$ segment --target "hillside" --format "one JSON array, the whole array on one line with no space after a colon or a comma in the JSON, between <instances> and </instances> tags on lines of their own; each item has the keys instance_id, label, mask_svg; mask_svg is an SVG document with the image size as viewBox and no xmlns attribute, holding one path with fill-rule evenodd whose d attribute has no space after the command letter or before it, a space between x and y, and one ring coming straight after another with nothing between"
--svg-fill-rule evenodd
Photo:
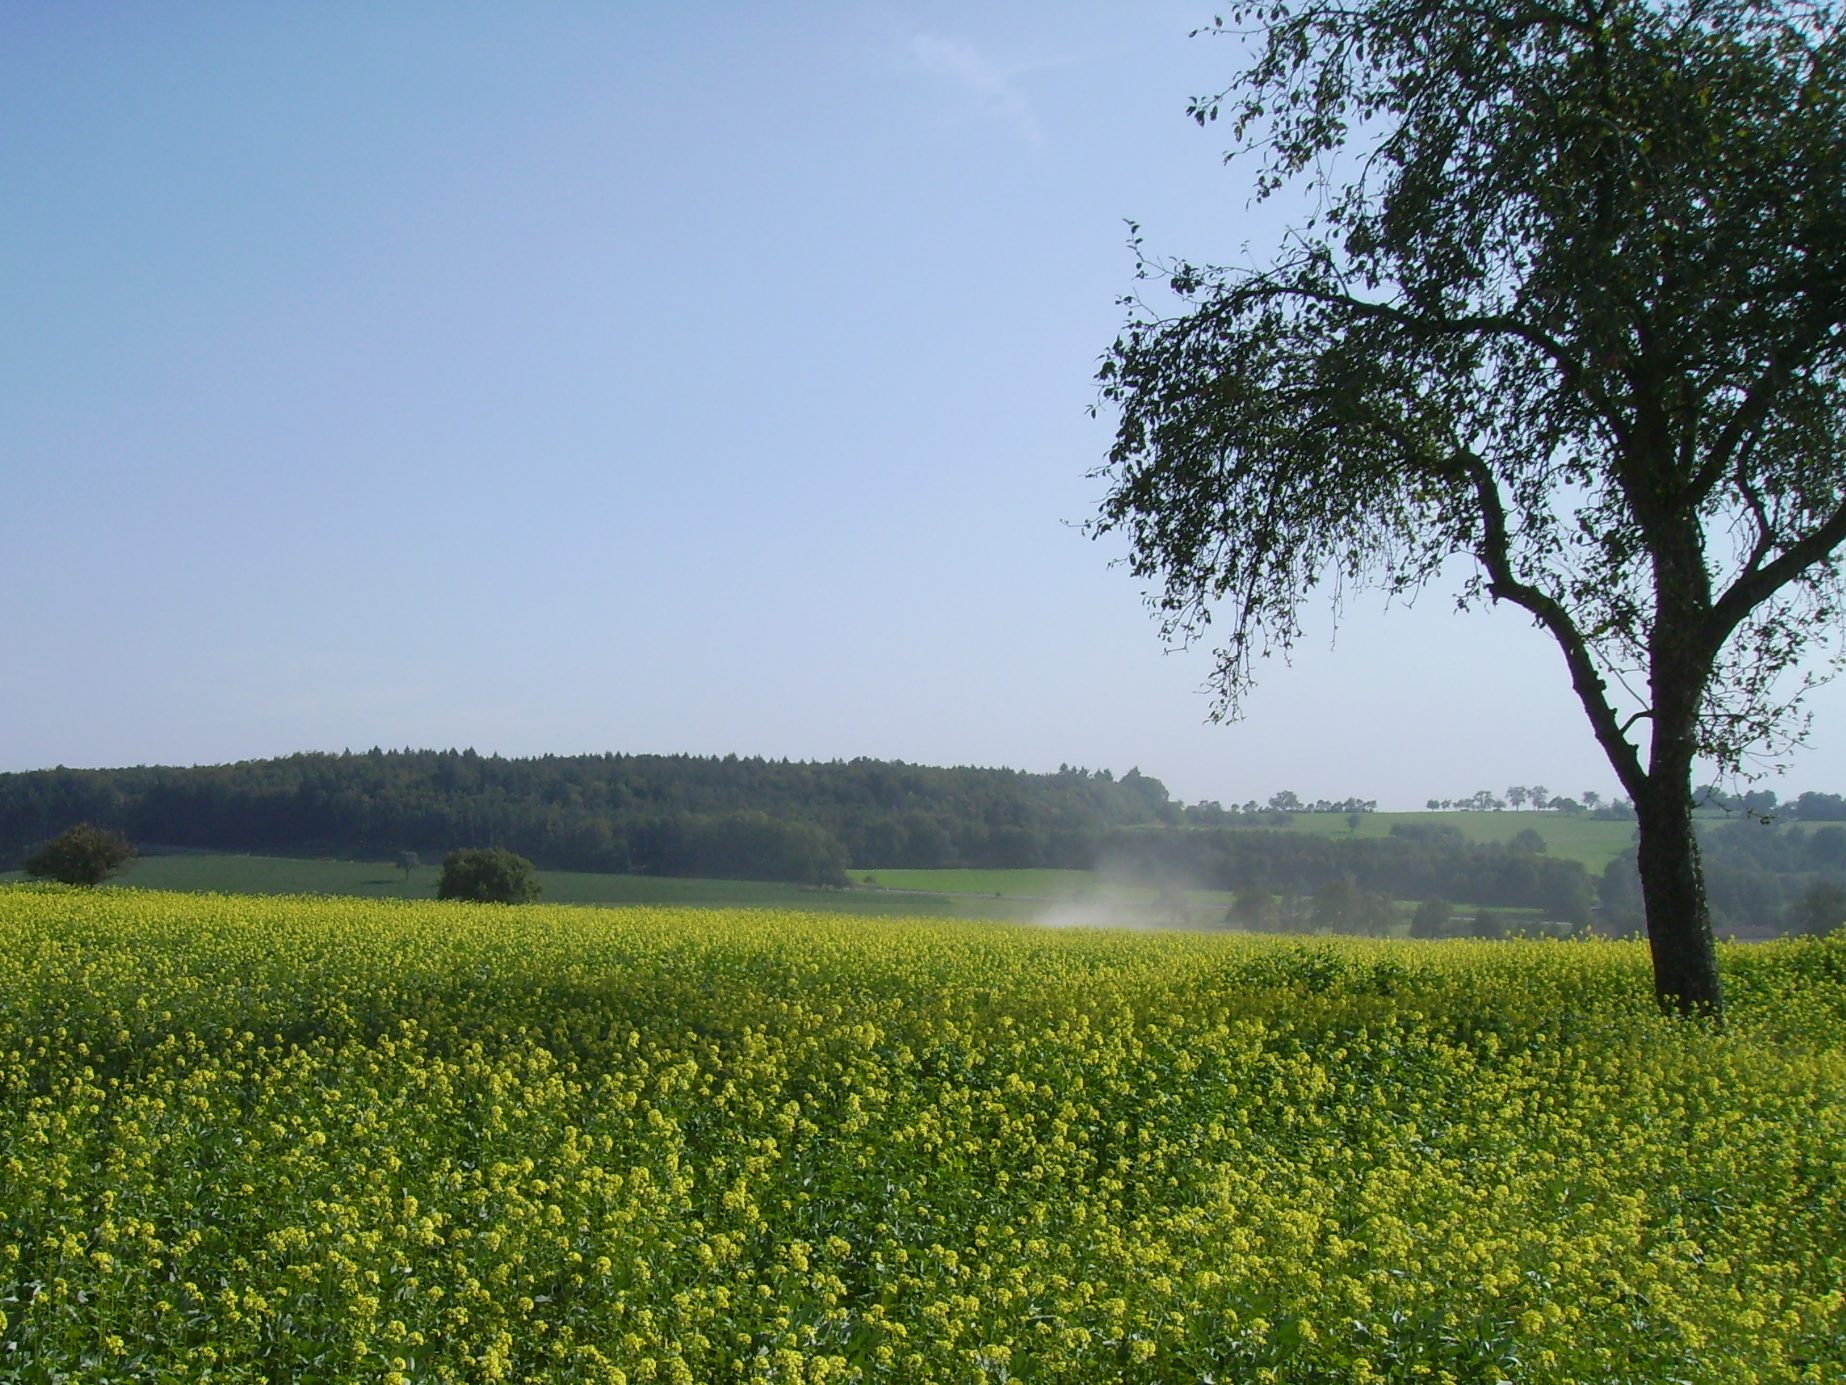
<instances>
[{"instance_id":1,"label":"hillside","mask_svg":"<svg viewBox=\"0 0 1846 1385\"><path fill-rule=\"evenodd\" d=\"M973 767L939 768L865 759L821 763L736 757L609 755L511 759L462 751L372 751L360 754L305 754L212 767L42 771L0 775L0 860L13 857L77 820L93 821L145 845L263 853L303 852L377 859L407 850L438 854L458 846L500 844L553 869L841 883L848 863L914 867L1086 867L1101 836L1117 828L1179 821L1180 811L1159 781L1141 774L1064 768L1053 775Z\"/></svg>"}]
</instances>

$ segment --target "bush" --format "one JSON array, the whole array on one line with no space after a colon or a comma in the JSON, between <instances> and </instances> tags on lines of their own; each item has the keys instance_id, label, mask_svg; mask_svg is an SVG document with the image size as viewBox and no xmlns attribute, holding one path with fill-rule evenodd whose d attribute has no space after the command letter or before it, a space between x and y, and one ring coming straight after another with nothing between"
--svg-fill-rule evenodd
<instances>
[{"instance_id":1,"label":"bush","mask_svg":"<svg viewBox=\"0 0 1846 1385\"><path fill-rule=\"evenodd\" d=\"M1822 934L1846 924L1846 888L1834 881L1823 878L1812 882L1802 896L1787 908L1785 918L1788 929L1795 933Z\"/></svg>"},{"instance_id":2,"label":"bush","mask_svg":"<svg viewBox=\"0 0 1846 1385\"><path fill-rule=\"evenodd\" d=\"M1453 907L1446 901L1439 898L1423 900L1415 909L1410 929L1410 937L1418 939L1435 939L1448 936L1452 930Z\"/></svg>"},{"instance_id":3,"label":"bush","mask_svg":"<svg viewBox=\"0 0 1846 1385\"><path fill-rule=\"evenodd\" d=\"M56 880L67 884L94 886L132 861L137 854L133 845L119 834L84 822L72 826L29 857L23 865L26 873L36 878Z\"/></svg>"},{"instance_id":4,"label":"bush","mask_svg":"<svg viewBox=\"0 0 1846 1385\"><path fill-rule=\"evenodd\" d=\"M437 890L437 899L512 904L530 902L538 898L542 890L531 861L503 848L474 848L452 851L445 857Z\"/></svg>"}]
</instances>

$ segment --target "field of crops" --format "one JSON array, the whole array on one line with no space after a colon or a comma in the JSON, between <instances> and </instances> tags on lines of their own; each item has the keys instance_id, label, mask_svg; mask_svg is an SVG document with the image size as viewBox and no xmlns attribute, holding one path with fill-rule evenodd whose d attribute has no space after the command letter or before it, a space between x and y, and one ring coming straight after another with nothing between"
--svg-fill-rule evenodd
<instances>
[{"instance_id":1,"label":"field of crops","mask_svg":"<svg viewBox=\"0 0 1846 1385\"><path fill-rule=\"evenodd\" d=\"M1124 933L745 911L534 909L15 887L0 889L0 1376L18 1381L1700 1381L1840 1380L1846 1369L1846 1051L1846 937L1725 950L1733 1022L1720 1033L1655 1017L1640 948L1621 944L1335 942Z\"/></svg>"}]
</instances>

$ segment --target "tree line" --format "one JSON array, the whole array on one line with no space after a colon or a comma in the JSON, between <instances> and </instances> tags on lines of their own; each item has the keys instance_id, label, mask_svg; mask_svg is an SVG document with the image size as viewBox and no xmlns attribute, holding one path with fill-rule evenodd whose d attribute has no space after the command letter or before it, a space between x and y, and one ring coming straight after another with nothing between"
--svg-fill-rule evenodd
<instances>
[{"instance_id":1,"label":"tree line","mask_svg":"<svg viewBox=\"0 0 1846 1385\"><path fill-rule=\"evenodd\" d=\"M0 774L0 858L12 862L76 821L119 832L144 847L388 857L407 851L438 853L458 847L505 847L547 868L842 884L848 867L1087 868L1102 837L1119 827L1180 822L1181 810L1158 780L1134 770L1122 775L1067 766L1052 774L858 759L823 763L726 756L603 755L510 759L464 750L373 750L361 753L308 753L207 768L146 767Z\"/></svg>"},{"instance_id":2,"label":"tree line","mask_svg":"<svg viewBox=\"0 0 1846 1385\"><path fill-rule=\"evenodd\" d=\"M1773 830L1757 817L1702 825L1700 843L1714 922L1724 927L1773 927L1791 933L1824 932L1846 921L1846 826L1826 817L1815 817L1818 827L1795 825ZM1635 849L1631 848L1607 865L1598 886L1605 927L1620 932L1641 926L1642 896ZM1803 795L1817 811L1828 811L1824 799L1838 801L1838 795Z\"/></svg>"},{"instance_id":3,"label":"tree line","mask_svg":"<svg viewBox=\"0 0 1846 1385\"><path fill-rule=\"evenodd\" d=\"M1590 922L1594 893L1592 878L1579 861L1548 857L1542 839L1529 831L1511 843L1469 843L1454 829L1446 826L1399 823L1386 838L1337 838L1270 830L1200 829L1176 832L1132 827L1109 834L1099 850L1099 869L1128 878L1158 885L1178 882L1191 887L1289 897L1340 896L1346 886L1389 900L1452 900L1483 906L1532 910L1551 920L1579 925Z\"/></svg>"}]
</instances>

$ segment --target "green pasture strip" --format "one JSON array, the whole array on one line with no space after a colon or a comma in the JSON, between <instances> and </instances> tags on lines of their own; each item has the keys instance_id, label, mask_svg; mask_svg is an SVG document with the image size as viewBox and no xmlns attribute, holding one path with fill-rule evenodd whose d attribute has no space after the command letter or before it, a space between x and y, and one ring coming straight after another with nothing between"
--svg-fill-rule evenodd
<instances>
[{"instance_id":1,"label":"green pasture strip","mask_svg":"<svg viewBox=\"0 0 1846 1385\"><path fill-rule=\"evenodd\" d=\"M385 899L434 900L441 862L426 862L408 875L390 862L360 862L336 859L208 853L179 853L143 856L109 886L171 891L266 895L335 895ZM1005 909L923 895L893 896L873 893L821 890L780 883L540 870L545 903L592 905L670 905L686 907L772 908L824 912L930 915L954 917L1012 917ZM0 881L20 881L20 874L0 875Z\"/></svg>"},{"instance_id":2,"label":"green pasture strip","mask_svg":"<svg viewBox=\"0 0 1846 1385\"><path fill-rule=\"evenodd\" d=\"M848 874L855 883L868 882L876 888L960 894L981 894L1046 899L1065 899L1104 891L1105 887L1099 877L1087 870L1045 869L942 869L894 869L854 870ZM1122 894L1122 887L1109 886L1108 893Z\"/></svg>"},{"instance_id":3,"label":"green pasture strip","mask_svg":"<svg viewBox=\"0 0 1846 1385\"><path fill-rule=\"evenodd\" d=\"M1389 837L1394 825L1454 827L1470 842L1507 842L1528 827L1545 840L1548 855L1581 861L1592 875L1598 875L1610 861L1633 844L1635 823L1548 812L1506 810L1501 812L1380 812L1363 814L1356 831L1349 826L1346 815L1335 813L1296 813L1286 829L1327 837Z\"/></svg>"}]
</instances>

